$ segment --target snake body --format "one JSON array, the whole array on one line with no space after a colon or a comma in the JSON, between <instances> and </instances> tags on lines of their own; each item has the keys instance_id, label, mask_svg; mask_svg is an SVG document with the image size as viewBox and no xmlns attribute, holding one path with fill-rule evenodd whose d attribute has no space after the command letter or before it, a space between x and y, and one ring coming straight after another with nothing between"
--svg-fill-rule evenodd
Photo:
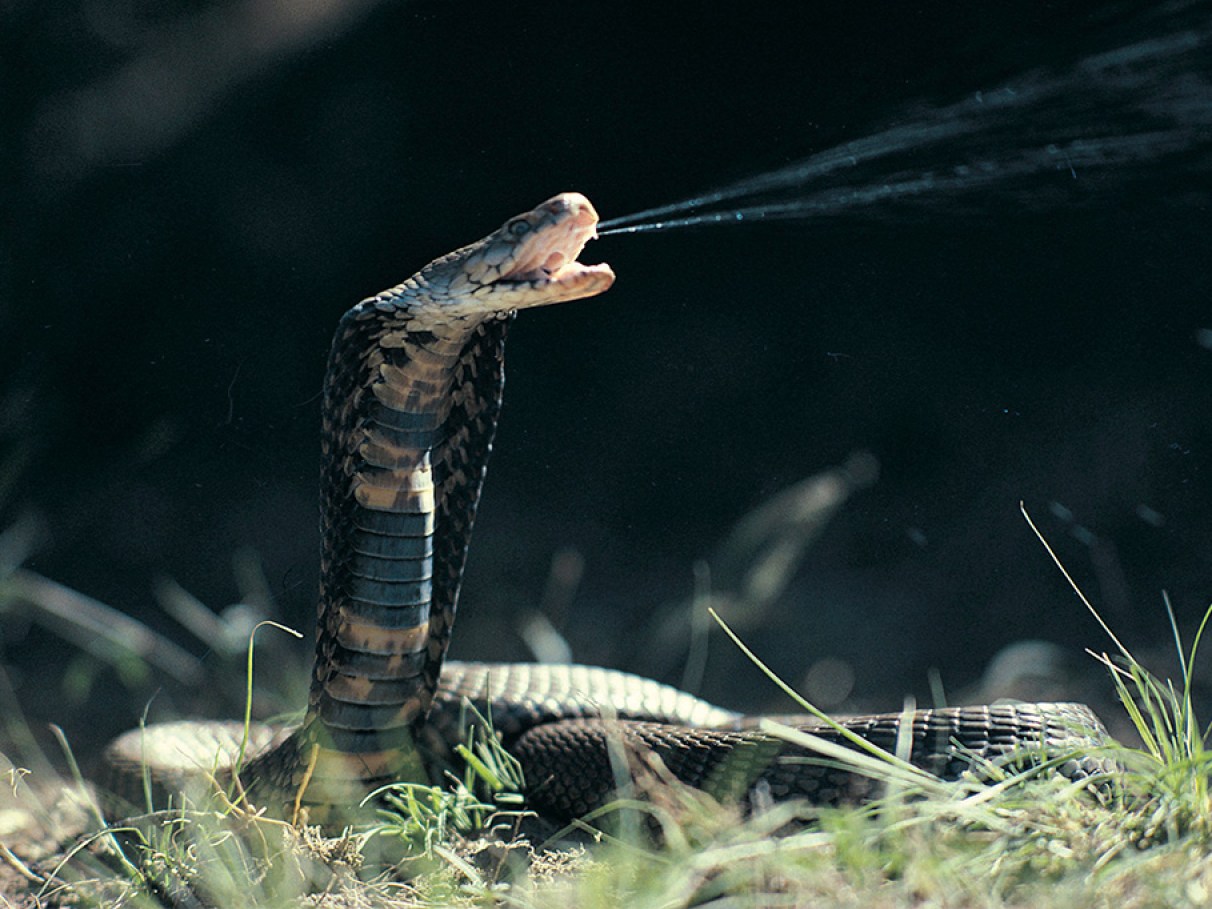
<instances>
[{"instance_id":1,"label":"snake body","mask_svg":"<svg viewBox=\"0 0 1212 909\"><path fill-rule=\"evenodd\" d=\"M647 679L596 667L445 662L467 550L501 404L505 337L517 310L595 296L614 283L609 265L584 265L576 259L596 230L597 214L585 196L566 192L511 220L482 240L435 260L404 283L353 306L339 322L328 362L323 406L321 495L322 561L316 656L307 712L297 728L254 726L239 778L252 802L279 815L331 823L377 786L399 780L424 780L434 776L460 735L459 716L465 699L480 708L524 767L530 806L553 817L575 817L603 804L616 787L609 742L658 755L676 776L692 785L739 797L758 780L776 797L801 795L822 803L864 797L870 787L853 773L803 762L804 752L755 729L754 721ZM1102 726L1089 709L1077 704L1021 704L845 718L844 725L869 741L891 748L903 723L910 761L944 775L956 776L976 758L992 759L1035 748L1066 749L1101 740ZM137 795L148 780L157 791L175 791L206 772L220 779L231 774L242 731L237 724L180 722L131 731L108 746L104 761L113 791ZM791 722L824 738L842 742L841 734L809 716ZM1100 769L1088 760L1065 765L1071 777Z\"/></svg>"}]
</instances>

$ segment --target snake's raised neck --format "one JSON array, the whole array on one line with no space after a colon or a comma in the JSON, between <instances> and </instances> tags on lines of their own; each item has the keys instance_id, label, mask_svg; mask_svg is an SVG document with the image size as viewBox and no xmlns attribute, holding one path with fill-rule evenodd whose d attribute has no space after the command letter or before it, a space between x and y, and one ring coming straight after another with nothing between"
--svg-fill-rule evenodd
<instances>
[{"instance_id":1,"label":"snake's raised neck","mask_svg":"<svg viewBox=\"0 0 1212 909\"><path fill-rule=\"evenodd\" d=\"M323 404L322 565L316 660L307 715L302 726L282 748L259 759L249 776L289 777L288 786L303 790L296 805L354 804L369 787L418 774L413 738L429 709L449 641L468 542L500 408L505 334L515 311L597 295L611 286L615 277L608 265L583 265L575 260L596 229L597 213L584 195L566 192L511 220L483 239L434 261L402 284L359 303L345 314L337 328L328 363Z\"/></svg>"}]
</instances>

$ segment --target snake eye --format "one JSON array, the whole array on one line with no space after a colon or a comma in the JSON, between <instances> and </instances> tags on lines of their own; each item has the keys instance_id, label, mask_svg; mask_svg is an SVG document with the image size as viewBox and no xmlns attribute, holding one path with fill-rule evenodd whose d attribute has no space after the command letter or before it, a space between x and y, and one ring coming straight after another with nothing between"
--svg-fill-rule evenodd
<instances>
[{"instance_id":1,"label":"snake eye","mask_svg":"<svg viewBox=\"0 0 1212 909\"><path fill-rule=\"evenodd\" d=\"M527 221L518 219L512 222L507 226L507 230L512 236L520 238L530 232L531 226Z\"/></svg>"}]
</instances>

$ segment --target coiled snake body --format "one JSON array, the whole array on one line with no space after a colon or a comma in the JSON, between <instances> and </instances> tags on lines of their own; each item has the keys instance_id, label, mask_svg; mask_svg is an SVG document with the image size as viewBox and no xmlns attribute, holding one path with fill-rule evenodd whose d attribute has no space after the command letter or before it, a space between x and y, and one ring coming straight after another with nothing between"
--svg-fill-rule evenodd
<instances>
[{"instance_id":1,"label":"coiled snake body","mask_svg":"<svg viewBox=\"0 0 1212 909\"><path fill-rule=\"evenodd\" d=\"M760 778L775 797L801 795L822 803L863 797L870 786L844 770L803 763L803 753L754 730L752 721L650 680L588 666L444 663L467 549L502 399L504 338L517 310L595 296L614 283L609 265L581 265L576 258L596 230L597 214L584 196L566 192L515 218L484 239L432 262L404 283L359 303L341 318L329 357L323 405L322 564L316 659L306 716L296 729L254 726L240 779L253 803L283 816L331 823L379 784L428 778L459 735L459 711L466 698L488 716L524 769L530 807L555 818L580 815L607 801L616 784L608 746L612 739L658 754L673 773L690 784L740 796ZM1103 727L1086 706L1074 704L1019 704L915 711L911 716L911 761L945 776L956 776L976 757L992 759L1018 751L1069 749L1100 740ZM111 789L137 798L147 777L159 791L179 789L202 774L228 775L241 738L239 724L181 722L131 731L111 744L104 755ZM845 718L847 728L890 749L906 716L890 714ZM840 735L808 716L793 722L835 742ZM1063 769L1071 776L1097 770L1096 762L1074 760Z\"/></svg>"}]
</instances>

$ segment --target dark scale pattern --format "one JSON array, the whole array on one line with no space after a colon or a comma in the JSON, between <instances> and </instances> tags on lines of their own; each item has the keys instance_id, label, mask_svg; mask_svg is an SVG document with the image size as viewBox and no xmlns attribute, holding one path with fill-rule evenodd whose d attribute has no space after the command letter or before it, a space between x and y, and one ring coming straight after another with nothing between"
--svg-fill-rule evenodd
<instances>
[{"instance_id":1,"label":"dark scale pattern","mask_svg":"<svg viewBox=\"0 0 1212 909\"><path fill-rule=\"evenodd\" d=\"M726 730L642 722L612 722L575 719L537 725L519 737L509 749L520 759L528 784L530 805L546 817L569 819L600 807L612 798L615 784L608 747L612 738L632 755L655 754L679 780L724 799L742 798L760 781L774 799L801 797L821 806L862 801L880 795L880 786L864 776L823 764L817 755L755 731ZM1031 765L1076 747L1102 743L1103 727L1086 707L1075 704L1028 704L916 711L913 717L910 763L948 781L972 770L979 775L982 761L1003 762L1013 758L1017 765ZM844 718L842 722L852 731L886 751L894 752L901 715ZM854 748L837 731L822 723L797 716L794 725L826 741ZM1060 771L1072 779L1114 769L1109 760L1069 761Z\"/></svg>"},{"instance_id":2,"label":"dark scale pattern","mask_svg":"<svg viewBox=\"0 0 1212 909\"><path fill-rule=\"evenodd\" d=\"M503 346L509 319L456 321L439 329L404 331L410 314L367 301L342 318L333 344L324 407L323 545L321 602L330 606L322 613L309 715L322 723L305 722L305 729L336 750L357 753L380 751L389 743L374 730L394 730L403 724L415 729L424 720L449 639L466 551L500 406L503 378ZM434 493L391 495L400 485L392 471L414 472L432 470ZM400 653L400 642L378 644L377 631L414 632L410 652ZM379 505L360 505L353 492L360 483L386 491ZM365 626L377 636L357 644ZM364 683L358 687L338 679L337 673ZM429 486L424 472L416 475L422 491ZM408 411L386 404L406 402ZM376 394L375 382L388 386Z\"/></svg>"},{"instance_id":3,"label":"dark scale pattern","mask_svg":"<svg viewBox=\"0 0 1212 909\"><path fill-rule=\"evenodd\" d=\"M501 664L453 662L445 666L431 723L447 741L462 741L462 731L449 723L457 714L457 707L465 700L486 716L508 744L529 729L542 724L566 719L611 716L627 719L640 719L686 726L729 727L742 722L742 715L714 706L677 688L628 673L594 666L526 663Z\"/></svg>"},{"instance_id":4,"label":"dark scale pattern","mask_svg":"<svg viewBox=\"0 0 1212 909\"><path fill-rule=\"evenodd\" d=\"M879 789L864 777L816 764L805 765L808 754L752 729L758 719L721 709L669 686L623 672L577 665L456 663L447 663L430 718L421 739L431 774L453 761L449 744L463 740L466 701L490 718L511 752L520 759L526 776L528 805L548 817L567 819L585 814L612 799L615 782L607 741L614 736L634 756L655 752L678 778L723 799L743 798L760 780L773 798L802 797L816 804L855 802L879 795ZM973 760L1002 760L1017 752L1026 764L1046 756L1104 742L1105 730L1088 708L1078 704L1021 704L918 711L914 713L912 762L945 779L954 779L973 767ZM177 724L164 735L161 727L131 732L110 746L108 760L114 785L137 803L142 789L137 756L180 747L181 731L200 724ZM851 730L887 750L894 750L900 714L838 718ZM387 744L409 749L414 741L408 728L349 734L350 751L369 751ZM271 751L253 761L247 780L290 780L290 750ZM1066 763L1059 770L1074 779L1115 769L1109 760L1093 758ZM817 720L800 716L772 718L839 744L838 734ZM215 767L214 735L196 756L199 768ZM254 726L254 742L280 742L282 730ZM196 769L157 777L175 782L196 774ZM262 799L270 799L274 788L261 782Z\"/></svg>"},{"instance_id":5,"label":"dark scale pattern","mask_svg":"<svg viewBox=\"0 0 1212 909\"><path fill-rule=\"evenodd\" d=\"M363 302L346 313L339 322L329 355L322 413L320 490L322 523L320 604L336 602L345 595L355 545L362 551L392 552L395 542L377 533L374 527L358 530L358 511L350 493L352 458L356 456L355 430L364 406L377 405L368 389L371 377L365 354L376 348L375 337L382 331L374 309ZM339 616L338 610L320 608L316 655L308 712L316 711L324 685L334 674Z\"/></svg>"},{"instance_id":6,"label":"dark scale pattern","mask_svg":"<svg viewBox=\"0 0 1212 909\"><path fill-rule=\"evenodd\" d=\"M430 619L429 656L425 671L431 691L436 689L443 658L448 650L470 538L501 408L504 385L504 346L514 312L479 324L457 364L450 410L441 432L447 441L435 452L433 464L437 514L434 548L433 605Z\"/></svg>"}]
</instances>

